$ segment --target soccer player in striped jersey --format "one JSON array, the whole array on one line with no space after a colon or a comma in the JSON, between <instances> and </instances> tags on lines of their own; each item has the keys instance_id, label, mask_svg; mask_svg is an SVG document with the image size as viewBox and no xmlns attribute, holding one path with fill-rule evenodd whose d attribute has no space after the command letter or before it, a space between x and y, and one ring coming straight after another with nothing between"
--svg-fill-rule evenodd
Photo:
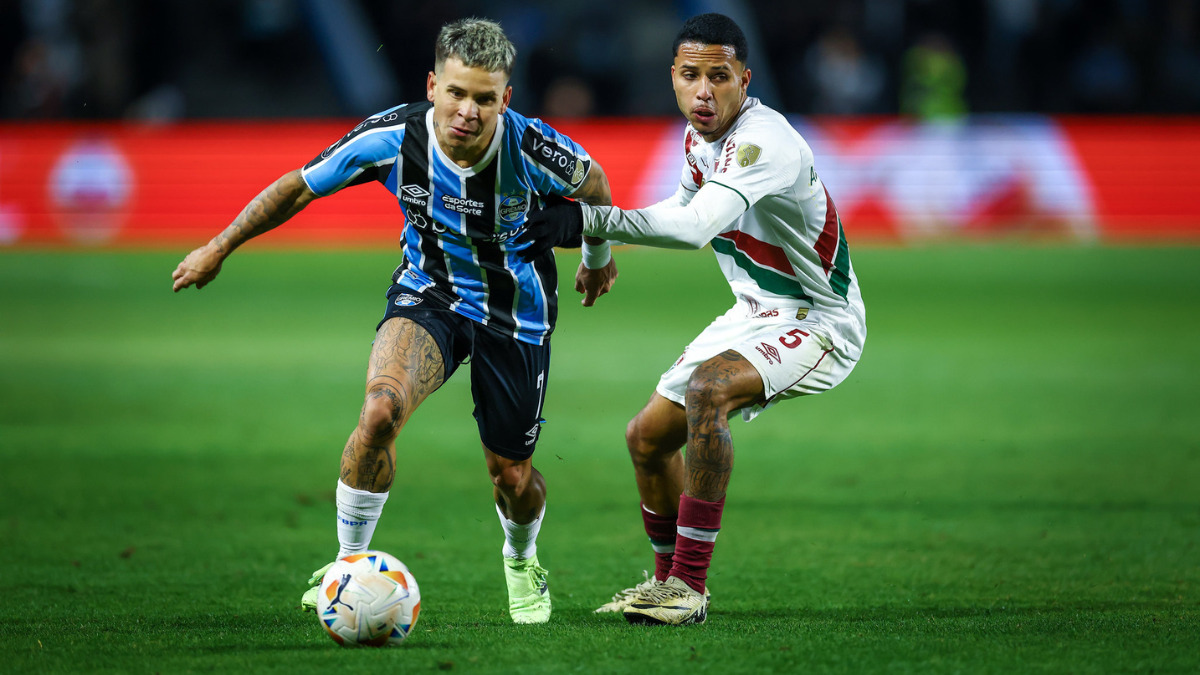
<instances>
[{"instance_id":1,"label":"soccer player in striped jersey","mask_svg":"<svg viewBox=\"0 0 1200 675\"><path fill-rule=\"evenodd\" d=\"M534 216L521 239L540 243L524 251L529 255L580 233L623 242L673 248L699 248L709 243L737 301L705 329L661 378L648 403L628 425L626 435L641 499L641 516L656 557L655 576L618 594L598 611L621 611L629 622L679 625L705 621L709 600L706 579L720 524L734 457L727 418L738 412L747 421L783 399L826 392L847 377L860 357L866 335L864 306L837 210L816 169L811 148L782 116L746 94L751 77L745 37L733 20L718 14L703 14L687 21L675 40L672 79L678 105L688 121L683 144L685 158L681 183L673 198L641 210L586 206L565 200Z\"/></svg>"},{"instance_id":2,"label":"soccer player in striped jersey","mask_svg":"<svg viewBox=\"0 0 1200 675\"><path fill-rule=\"evenodd\" d=\"M486 20L468 19L443 26L436 43L434 69L427 77L427 101L394 107L368 118L302 168L284 175L252 201L230 226L206 245L190 253L173 272L175 292L192 285L202 288L216 277L225 258L240 244L287 221L313 200L361 183L379 182L392 194L405 214L402 238L403 261L394 272L369 359L365 399L358 422L342 453L336 494L338 557L367 550L397 471L395 439L418 406L470 357L474 410L505 540L503 558L511 617L515 623L545 623L552 613L546 571L538 561L536 543L545 508L545 482L531 460L539 436L549 368L550 340L557 313L557 282L554 255L549 249L521 258L514 238L546 197L567 195L595 205L612 204L608 183L600 166L574 141L537 119L526 118L509 108L515 49L498 24ZM608 290L617 276L614 262L609 260L578 270L576 284L588 306ZM315 611L317 585L328 565L314 572L301 607Z\"/></svg>"}]
</instances>

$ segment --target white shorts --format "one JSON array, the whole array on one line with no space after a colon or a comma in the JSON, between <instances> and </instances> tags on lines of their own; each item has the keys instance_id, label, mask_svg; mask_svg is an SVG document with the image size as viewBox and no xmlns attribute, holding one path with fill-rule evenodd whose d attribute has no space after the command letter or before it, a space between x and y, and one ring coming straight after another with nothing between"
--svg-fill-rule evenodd
<instances>
[{"instance_id":1,"label":"white shorts","mask_svg":"<svg viewBox=\"0 0 1200 675\"><path fill-rule=\"evenodd\" d=\"M688 382L694 370L708 360L727 350L733 349L753 365L761 377L766 401L740 410L743 420L748 421L779 401L799 396L818 394L833 388L849 375L856 363L835 350L826 329L813 319L795 319L791 314L775 317L747 317L745 307L736 305L725 314L717 318L689 344L674 365L661 376L655 391L666 398L684 406Z\"/></svg>"}]
</instances>

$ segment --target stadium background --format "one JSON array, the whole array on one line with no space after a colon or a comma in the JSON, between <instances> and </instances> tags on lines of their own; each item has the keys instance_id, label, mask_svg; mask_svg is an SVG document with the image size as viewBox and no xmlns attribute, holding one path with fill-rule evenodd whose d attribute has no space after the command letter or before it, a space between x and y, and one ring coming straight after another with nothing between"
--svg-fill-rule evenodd
<instances>
[{"instance_id":1,"label":"stadium background","mask_svg":"<svg viewBox=\"0 0 1200 675\"><path fill-rule=\"evenodd\" d=\"M1200 12L1192 0L1141 2L1062 0L855 0L837 3L711 2L522 3L265 0L177 3L100 0L43 0L2 4L0 52L4 122L0 124L0 244L164 244L196 241L235 214L259 186L309 159L359 119L399 102L421 98L434 36L442 22L473 13L501 19L519 48L513 106L527 115L547 117L585 144L611 174L617 203L640 207L668 195L676 183L681 124L668 85L669 39L683 16L715 7L743 20L751 39L752 93L789 114L812 145L850 231L862 239L914 239L1009 234L1081 239L1193 239L1200 221L1200 205L1189 190L1200 174L1200 99ZM316 206L302 219L263 242L365 245L395 241L397 211L374 194L361 190Z\"/></svg>"}]
</instances>

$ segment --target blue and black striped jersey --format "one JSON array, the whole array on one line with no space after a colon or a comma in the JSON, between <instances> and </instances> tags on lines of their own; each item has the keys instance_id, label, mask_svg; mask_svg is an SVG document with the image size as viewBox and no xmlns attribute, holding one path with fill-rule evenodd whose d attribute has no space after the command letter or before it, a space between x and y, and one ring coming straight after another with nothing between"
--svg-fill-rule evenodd
<instances>
[{"instance_id":1,"label":"blue and black striped jersey","mask_svg":"<svg viewBox=\"0 0 1200 675\"><path fill-rule=\"evenodd\" d=\"M582 147L540 120L526 118L510 109L500 117L494 137L482 159L470 168L459 167L445 155L435 140L430 103L401 105L368 118L306 165L301 172L307 184L317 195L328 195L350 185L377 180L395 195L405 215L402 244L404 259L393 277L394 283L438 297L458 313L522 341L542 345L553 330L557 313L557 277L553 252L529 263L518 258L512 240L523 228L526 216L542 195L570 195L584 182L593 163Z\"/></svg>"}]
</instances>

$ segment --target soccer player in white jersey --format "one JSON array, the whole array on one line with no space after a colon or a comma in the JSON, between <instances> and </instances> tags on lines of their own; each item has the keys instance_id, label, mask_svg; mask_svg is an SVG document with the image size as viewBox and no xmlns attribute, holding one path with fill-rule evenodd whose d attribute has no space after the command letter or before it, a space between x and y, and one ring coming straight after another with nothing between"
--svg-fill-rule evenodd
<instances>
[{"instance_id":1,"label":"soccer player in white jersey","mask_svg":"<svg viewBox=\"0 0 1200 675\"><path fill-rule=\"evenodd\" d=\"M536 543L546 503L545 481L531 463L541 425L557 299L555 264L551 251L519 259L514 239L542 198L569 195L592 204L612 204L604 171L576 143L539 120L526 118L508 108L515 49L497 23L471 18L444 26L436 42L434 70L427 77L427 101L398 106L370 117L299 170L289 172L263 191L219 236L186 256L173 273L175 292L192 285L202 288L216 277L224 260L242 243L285 222L312 201L359 183L380 182L404 210L403 261L393 275L369 359L365 399L357 425L343 450L336 492L338 558L368 549L397 470L397 434L417 407L470 357L474 410L505 542L502 550L511 619L517 623L545 623L552 613L546 571L538 561ZM578 270L575 284L588 306L609 289L617 273L612 263ZM317 586L328 565L314 572L300 604L315 612Z\"/></svg>"},{"instance_id":2,"label":"soccer player in white jersey","mask_svg":"<svg viewBox=\"0 0 1200 675\"><path fill-rule=\"evenodd\" d=\"M680 187L672 198L641 210L586 206L564 199L532 218L522 238L546 248L582 233L609 240L671 248L698 248L710 243L737 301L691 342L659 382L648 403L627 426L626 436L641 500L641 515L656 558L654 577L620 593L598 611L621 611L631 623L686 625L706 620L709 598L706 582L734 460L728 418L738 412L747 421L783 399L826 392L846 378L860 357L866 335L864 306L837 211L815 167L812 150L782 116L746 94L751 78L744 35L732 20L719 14L703 14L687 21L675 40L672 79L678 105L689 122L684 140L685 160ZM585 247L589 263L604 263L602 246ZM536 256L538 246L523 253Z\"/></svg>"}]
</instances>

